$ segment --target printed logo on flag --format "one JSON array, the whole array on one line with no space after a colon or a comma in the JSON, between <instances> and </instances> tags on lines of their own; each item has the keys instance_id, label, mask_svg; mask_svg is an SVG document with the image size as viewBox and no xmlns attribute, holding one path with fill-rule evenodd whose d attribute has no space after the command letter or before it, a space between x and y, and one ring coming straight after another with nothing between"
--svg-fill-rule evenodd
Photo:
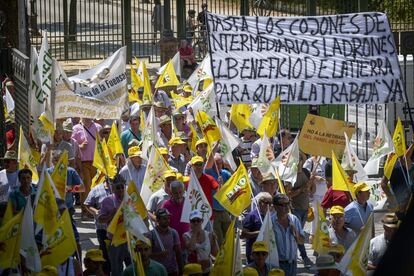
<instances>
[{"instance_id":1,"label":"printed logo on flag","mask_svg":"<svg viewBox=\"0 0 414 276\"><path fill-rule=\"evenodd\" d=\"M232 204L242 195L248 192L247 189L248 189L247 184L248 182L246 177L244 176L239 179L239 180L235 185L233 189L228 193L227 192L226 196L230 202L230 204Z\"/></svg>"}]
</instances>

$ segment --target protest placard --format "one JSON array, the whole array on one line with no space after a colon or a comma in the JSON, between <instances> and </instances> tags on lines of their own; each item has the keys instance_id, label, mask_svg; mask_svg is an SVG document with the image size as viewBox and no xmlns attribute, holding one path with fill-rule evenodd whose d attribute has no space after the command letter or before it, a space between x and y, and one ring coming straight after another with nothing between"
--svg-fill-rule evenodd
<instances>
[{"instance_id":1,"label":"protest placard","mask_svg":"<svg viewBox=\"0 0 414 276\"><path fill-rule=\"evenodd\" d=\"M128 106L128 102L126 70L126 48L124 47L117 51L111 56L95 67L80 74L73 77L67 78L57 62L55 72L55 80L56 84L55 91L56 95L55 100L55 115L56 119L70 117L79 117L109 119L119 119L122 113Z\"/></svg>"},{"instance_id":2,"label":"protest placard","mask_svg":"<svg viewBox=\"0 0 414 276\"><path fill-rule=\"evenodd\" d=\"M386 15L380 12L361 13L324 16L292 17L269 17L227 16L209 13L207 17L212 70L218 101L222 103L269 103L280 95L282 104L354 104L406 102L393 36Z\"/></svg>"},{"instance_id":3,"label":"protest placard","mask_svg":"<svg viewBox=\"0 0 414 276\"><path fill-rule=\"evenodd\" d=\"M308 114L306 118L299 136L299 149L306 153L317 156L322 156L330 158L333 150L335 152L336 156L341 157L344 151L346 143L344 133L346 133L351 138L356 128L352 125L348 125L345 121L330 119L324 117Z\"/></svg>"}]
</instances>

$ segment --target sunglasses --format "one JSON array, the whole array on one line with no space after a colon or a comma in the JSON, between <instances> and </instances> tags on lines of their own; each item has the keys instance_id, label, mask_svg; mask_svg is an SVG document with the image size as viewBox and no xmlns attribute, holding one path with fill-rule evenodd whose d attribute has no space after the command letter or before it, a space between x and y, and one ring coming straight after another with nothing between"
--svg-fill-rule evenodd
<instances>
[{"instance_id":1,"label":"sunglasses","mask_svg":"<svg viewBox=\"0 0 414 276\"><path fill-rule=\"evenodd\" d=\"M194 164L193 165L193 166L198 167L204 166L203 165L203 163L199 162Z\"/></svg>"},{"instance_id":2,"label":"sunglasses","mask_svg":"<svg viewBox=\"0 0 414 276\"><path fill-rule=\"evenodd\" d=\"M275 204L275 206L283 207L287 207L290 205L288 204Z\"/></svg>"},{"instance_id":3,"label":"sunglasses","mask_svg":"<svg viewBox=\"0 0 414 276\"><path fill-rule=\"evenodd\" d=\"M269 253L263 252L254 252L254 254L262 256L265 256Z\"/></svg>"},{"instance_id":4,"label":"sunglasses","mask_svg":"<svg viewBox=\"0 0 414 276\"><path fill-rule=\"evenodd\" d=\"M194 219L189 222L194 223L199 223L203 221L200 219Z\"/></svg>"},{"instance_id":5,"label":"sunglasses","mask_svg":"<svg viewBox=\"0 0 414 276\"><path fill-rule=\"evenodd\" d=\"M125 188L125 186L123 185L116 185L115 188L115 190L124 190Z\"/></svg>"}]
</instances>

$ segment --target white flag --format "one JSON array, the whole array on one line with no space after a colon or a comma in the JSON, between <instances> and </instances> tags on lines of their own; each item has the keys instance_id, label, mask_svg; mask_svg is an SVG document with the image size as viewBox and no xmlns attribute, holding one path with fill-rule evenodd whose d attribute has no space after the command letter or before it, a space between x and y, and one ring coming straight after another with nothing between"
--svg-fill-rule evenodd
<instances>
[{"instance_id":1,"label":"white flag","mask_svg":"<svg viewBox=\"0 0 414 276\"><path fill-rule=\"evenodd\" d=\"M344 170L348 169L352 169L356 171L357 172L354 176L354 180L357 182L361 181L366 180L368 179L367 175L358 157L350 144L349 138L348 137L346 133L344 133L346 142L345 148L342 159L341 165L344 169Z\"/></svg>"},{"instance_id":2,"label":"white flag","mask_svg":"<svg viewBox=\"0 0 414 276\"><path fill-rule=\"evenodd\" d=\"M264 219L257 238L256 241L263 241L267 243L269 247L269 254L267 260L266 258L266 263L270 264L270 265L275 267L279 267L279 259L278 252L275 235L273 230L273 226L269 211L267 211L267 212Z\"/></svg>"},{"instance_id":3,"label":"white flag","mask_svg":"<svg viewBox=\"0 0 414 276\"><path fill-rule=\"evenodd\" d=\"M148 157L150 147L154 145L156 143L157 135L158 123L157 125L155 114L154 107L151 107L151 109L146 119L145 123L145 127L142 136L142 158L146 160L148 160L149 156Z\"/></svg>"},{"instance_id":4,"label":"white flag","mask_svg":"<svg viewBox=\"0 0 414 276\"><path fill-rule=\"evenodd\" d=\"M257 129L259 127L261 120L262 122L263 117L267 110L268 106L268 104L262 104L257 103L249 105L251 106L251 114L249 118L249 122Z\"/></svg>"},{"instance_id":5,"label":"white flag","mask_svg":"<svg viewBox=\"0 0 414 276\"><path fill-rule=\"evenodd\" d=\"M212 209L207 198L204 193L198 180L195 174L193 169L191 168L189 185L188 186L184 202L183 209L181 217L181 222L189 223L189 216L191 211L198 209L203 215L203 223L202 227L204 228L209 222L212 214Z\"/></svg>"},{"instance_id":6,"label":"white flag","mask_svg":"<svg viewBox=\"0 0 414 276\"><path fill-rule=\"evenodd\" d=\"M22 224L22 228L25 231L21 238L20 253L25 259L25 265L30 271L39 272L41 271L41 261L37 245L35 239L33 219L33 212L31 200L31 197L29 196L26 204L23 216Z\"/></svg>"},{"instance_id":7,"label":"white flag","mask_svg":"<svg viewBox=\"0 0 414 276\"><path fill-rule=\"evenodd\" d=\"M163 157L159 153L157 149L153 146L151 149L150 155L148 161L146 170L140 193L143 201L146 207L150 197L153 193L157 191L164 185L164 181L163 174L168 168Z\"/></svg>"},{"instance_id":8,"label":"white flag","mask_svg":"<svg viewBox=\"0 0 414 276\"><path fill-rule=\"evenodd\" d=\"M41 87L43 92L46 99L47 104L51 105L52 83L52 75L53 71L52 70L53 60L51 54L50 48L48 42L47 34L46 30L43 34L42 42L38 58L38 66L40 73Z\"/></svg>"},{"instance_id":9,"label":"white flag","mask_svg":"<svg viewBox=\"0 0 414 276\"><path fill-rule=\"evenodd\" d=\"M149 231L143 220L135 210L134 206L131 205L131 200L130 202L129 197L126 192L124 196L128 202L127 201L124 205L123 210L124 220L125 230L131 233L132 234L138 239L145 242L147 241L147 239L144 235L144 233L150 232Z\"/></svg>"},{"instance_id":10,"label":"white flag","mask_svg":"<svg viewBox=\"0 0 414 276\"><path fill-rule=\"evenodd\" d=\"M224 160L228 162L232 170L235 171L237 170L237 166L234 160L232 153L232 151L238 147L241 142L224 124L221 120L217 119L216 120L216 124L218 127L220 131L222 138L220 141L220 145L222 154Z\"/></svg>"},{"instance_id":11,"label":"white flag","mask_svg":"<svg viewBox=\"0 0 414 276\"><path fill-rule=\"evenodd\" d=\"M291 145L287 148L278 156L274 162L281 178L281 179L290 182L294 188L296 182L298 166L299 162L299 150L298 139L299 135L297 135L295 139Z\"/></svg>"},{"instance_id":12,"label":"white flag","mask_svg":"<svg viewBox=\"0 0 414 276\"><path fill-rule=\"evenodd\" d=\"M6 85L5 89L5 93L4 100L6 104L6 108L8 113L12 112L15 108L15 104L13 99Z\"/></svg>"},{"instance_id":13,"label":"white flag","mask_svg":"<svg viewBox=\"0 0 414 276\"><path fill-rule=\"evenodd\" d=\"M379 131L374 141L372 155L369 159L365 165L364 169L368 175L373 175L378 174L380 159L394 151L394 146L392 138L384 120L380 126Z\"/></svg>"},{"instance_id":14,"label":"white flag","mask_svg":"<svg viewBox=\"0 0 414 276\"><path fill-rule=\"evenodd\" d=\"M265 132L262 140L260 145L260 149L258 157L258 167L262 175L267 175L271 173L275 175L274 169L266 155L266 152L269 147L271 148L271 144Z\"/></svg>"},{"instance_id":15,"label":"white flag","mask_svg":"<svg viewBox=\"0 0 414 276\"><path fill-rule=\"evenodd\" d=\"M30 80L29 90L30 106L30 123L31 131L35 139L39 139L42 143L46 143L50 142L51 138L49 131L46 130L43 125L39 118L45 110L45 95L42 89L41 78L39 69L38 64L38 54L34 46L31 49Z\"/></svg>"},{"instance_id":16,"label":"white flag","mask_svg":"<svg viewBox=\"0 0 414 276\"><path fill-rule=\"evenodd\" d=\"M172 63L173 63L174 70L177 76L181 76L181 67L180 52L177 52L172 59ZM159 69L157 72L158 75L161 75L164 71L168 63L168 62L161 67Z\"/></svg>"},{"instance_id":17,"label":"white flag","mask_svg":"<svg viewBox=\"0 0 414 276\"><path fill-rule=\"evenodd\" d=\"M354 276L365 275L367 267L369 250L370 241L372 236L373 218L373 214L371 214L366 223L364 227L356 239L353 243L348 249L345 253L340 262L338 266L339 270L345 275L350 276Z\"/></svg>"},{"instance_id":18,"label":"white flag","mask_svg":"<svg viewBox=\"0 0 414 276\"><path fill-rule=\"evenodd\" d=\"M196 96L194 100L190 103L188 107L190 108L191 107L193 111L193 114L197 114L200 110L206 113L211 117L213 117L217 115L217 110L215 96L214 88L214 84L212 82L206 89L200 92L198 96Z\"/></svg>"},{"instance_id":19,"label":"white flag","mask_svg":"<svg viewBox=\"0 0 414 276\"><path fill-rule=\"evenodd\" d=\"M195 89L198 85L200 81L206 79L210 78L213 79L212 71L211 68L211 64L210 55L206 55L202 62L201 63L187 80L187 83L190 84L193 89Z\"/></svg>"}]
</instances>

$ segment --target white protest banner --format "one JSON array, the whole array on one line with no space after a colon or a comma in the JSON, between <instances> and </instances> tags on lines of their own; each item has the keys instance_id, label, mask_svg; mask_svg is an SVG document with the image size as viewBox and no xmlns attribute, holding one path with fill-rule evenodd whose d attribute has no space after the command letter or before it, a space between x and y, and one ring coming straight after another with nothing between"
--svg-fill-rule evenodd
<instances>
[{"instance_id":1,"label":"white protest banner","mask_svg":"<svg viewBox=\"0 0 414 276\"><path fill-rule=\"evenodd\" d=\"M55 100L55 115L56 119L70 117L113 119L119 119L122 113L127 107L128 102L126 68L126 46L117 51L110 57L95 67L80 74L73 77L67 78L63 71L57 63L55 76L56 86L55 91L56 95Z\"/></svg>"},{"instance_id":2,"label":"white protest banner","mask_svg":"<svg viewBox=\"0 0 414 276\"><path fill-rule=\"evenodd\" d=\"M217 96L220 103L269 103L279 95L283 104L356 104L402 102L406 101L393 37L386 14L371 12L328 16L286 17L267 17L227 16L210 13L207 14L212 68Z\"/></svg>"}]
</instances>

